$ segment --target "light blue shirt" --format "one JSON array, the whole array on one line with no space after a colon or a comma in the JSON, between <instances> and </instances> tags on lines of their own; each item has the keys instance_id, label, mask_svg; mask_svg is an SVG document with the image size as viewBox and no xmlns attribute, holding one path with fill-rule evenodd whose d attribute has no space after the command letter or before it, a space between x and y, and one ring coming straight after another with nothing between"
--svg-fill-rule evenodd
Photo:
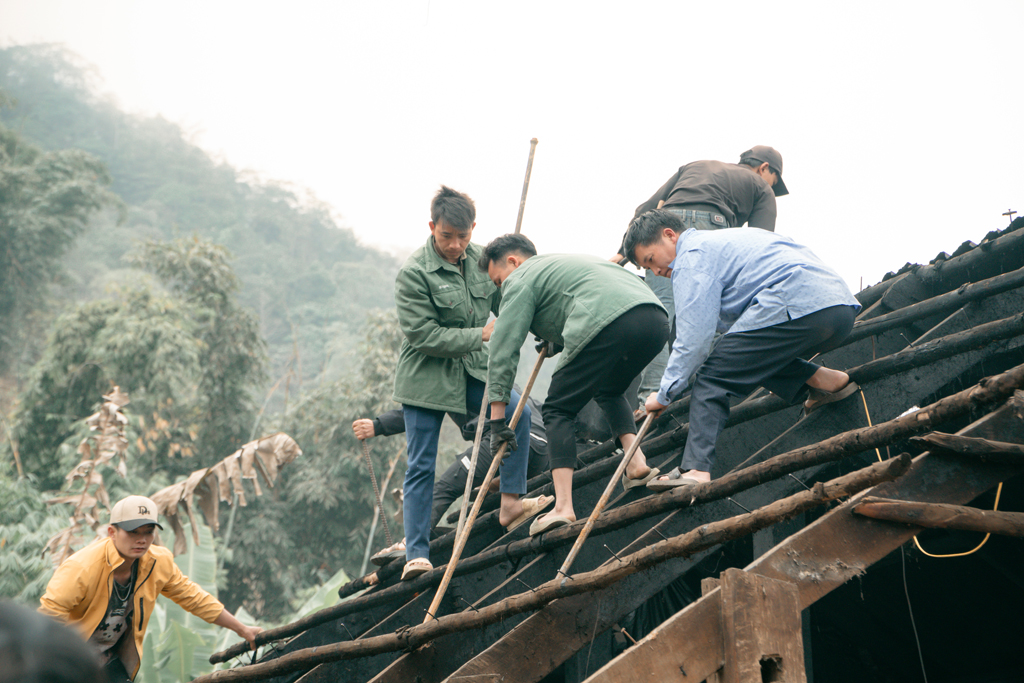
<instances>
[{"instance_id":1,"label":"light blue shirt","mask_svg":"<svg viewBox=\"0 0 1024 683\"><path fill-rule=\"evenodd\" d=\"M784 236L756 228L733 228L719 231L685 230L679 237L671 276L676 316L676 334L657 398L665 406L686 389L688 380L709 355L715 331L726 334L760 329L802 317L831 306L848 305L859 311L861 307L839 275L825 264L809 249Z\"/></svg>"}]
</instances>

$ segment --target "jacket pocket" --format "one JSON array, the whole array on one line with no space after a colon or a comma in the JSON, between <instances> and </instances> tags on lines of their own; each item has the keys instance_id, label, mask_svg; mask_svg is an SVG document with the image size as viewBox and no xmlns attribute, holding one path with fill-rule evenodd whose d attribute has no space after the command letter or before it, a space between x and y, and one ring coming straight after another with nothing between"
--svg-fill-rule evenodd
<instances>
[{"instance_id":1,"label":"jacket pocket","mask_svg":"<svg viewBox=\"0 0 1024 683\"><path fill-rule=\"evenodd\" d=\"M447 310L459 308L465 302L466 294L463 288L452 285L442 285L441 287L431 287L431 297L437 310Z\"/></svg>"}]
</instances>

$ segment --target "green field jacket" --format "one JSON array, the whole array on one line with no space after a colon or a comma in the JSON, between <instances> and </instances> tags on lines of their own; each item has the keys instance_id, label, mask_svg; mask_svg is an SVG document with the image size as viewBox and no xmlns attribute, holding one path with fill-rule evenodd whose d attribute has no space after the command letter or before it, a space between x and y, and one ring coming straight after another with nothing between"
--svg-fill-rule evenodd
<instances>
[{"instance_id":1,"label":"green field jacket","mask_svg":"<svg viewBox=\"0 0 1024 683\"><path fill-rule=\"evenodd\" d=\"M501 294L487 275L479 270L477 263L483 249L470 242L463 257L461 273L459 266L446 262L435 252L432 235L425 245L412 254L400 270L396 280L395 297L400 326L405 336L398 361L393 399L398 403L456 413L466 413L466 384L468 375L484 382L487 370L487 349L482 340L482 330L492 311L497 312Z\"/></svg>"},{"instance_id":2,"label":"green field jacket","mask_svg":"<svg viewBox=\"0 0 1024 683\"><path fill-rule=\"evenodd\" d=\"M490 342L490 359L488 371L490 401L508 402L519 359L520 349L528 332L566 347L559 356L556 371L571 361L605 326L638 305L653 304L663 309L658 299L640 278L615 264L593 256L554 254L530 257L506 278L502 285L499 315Z\"/></svg>"}]
</instances>

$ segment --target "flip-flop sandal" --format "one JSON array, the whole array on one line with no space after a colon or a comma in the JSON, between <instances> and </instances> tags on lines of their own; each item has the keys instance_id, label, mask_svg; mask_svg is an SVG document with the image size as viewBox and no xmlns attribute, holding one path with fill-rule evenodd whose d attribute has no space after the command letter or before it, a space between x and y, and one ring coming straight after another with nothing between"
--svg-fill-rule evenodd
<instances>
[{"instance_id":1,"label":"flip-flop sandal","mask_svg":"<svg viewBox=\"0 0 1024 683\"><path fill-rule=\"evenodd\" d=\"M859 386L851 380L844 388L836 392L826 392L814 389L811 389L811 397L804 402L804 416L808 415L824 405L844 400L860 390Z\"/></svg>"},{"instance_id":2,"label":"flip-flop sandal","mask_svg":"<svg viewBox=\"0 0 1024 683\"><path fill-rule=\"evenodd\" d=\"M433 569L433 567L429 560L425 558L416 558L407 562L404 567L401 578L402 581L410 580L419 576Z\"/></svg>"},{"instance_id":3,"label":"flip-flop sandal","mask_svg":"<svg viewBox=\"0 0 1024 683\"><path fill-rule=\"evenodd\" d=\"M633 479L627 477L625 473L622 476L622 486L626 491L647 485L651 480L660 475L660 470L657 468L651 468L648 474L641 478Z\"/></svg>"},{"instance_id":4,"label":"flip-flop sandal","mask_svg":"<svg viewBox=\"0 0 1024 683\"><path fill-rule=\"evenodd\" d=\"M568 525L574 521L564 516L549 514L543 517L539 517L532 522L529 529L529 536L535 536L555 528Z\"/></svg>"},{"instance_id":5,"label":"flip-flop sandal","mask_svg":"<svg viewBox=\"0 0 1024 683\"><path fill-rule=\"evenodd\" d=\"M553 503L555 499L553 496L542 495L534 498L524 498L522 502L523 506L523 512L506 527L507 533L512 531L539 513Z\"/></svg>"},{"instance_id":6,"label":"flip-flop sandal","mask_svg":"<svg viewBox=\"0 0 1024 683\"><path fill-rule=\"evenodd\" d=\"M656 492L663 492L674 488L698 486L702 483L690 477L684 477L679 467L676 467L666 474L667 479L662 479L654 478L646 484L647 488Z\"/></svg>"},{"instance_id":7,"label":"flip-flop sandal","mask_svg":"<svg viewBox=\"0 0 1024 683\"><path fill-rule=\"evenodd\" d=\"M405 557L406 551L405 538L371 556L370 561L377 566L382 566L396 559Z\"/></svg>"}]
</instances>

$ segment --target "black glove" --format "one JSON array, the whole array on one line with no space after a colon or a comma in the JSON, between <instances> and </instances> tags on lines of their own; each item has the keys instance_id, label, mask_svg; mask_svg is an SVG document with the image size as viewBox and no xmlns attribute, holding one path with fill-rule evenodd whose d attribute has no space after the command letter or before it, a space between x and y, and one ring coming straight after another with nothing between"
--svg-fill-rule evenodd
<instances>
[{"instance_id":1,"label":"black glove","mask_svg":"<svg viewBox=\"0 0 1024 683\"><path fill-rule=\"evenodd\" d=\"M508 446L506 454L516 449L518 445L515 433L505 422L504 418L488 420L487 424L490 430L490 438L491 452L496 455L501 445L507 442Z\"/></svg>"},{"instance_id":2,"label":"black glove","mask_svg":"<svg viewBox=\"0 0 1024 683\"><path fill-rule=\"evenodd\" d=\"M546 357L551 357L562 351L564 347L555 343L555 342L546 341L535 335L535 341L539 343L535 347L538 353L546 350Z\"/></svg>"}]
</instances>

